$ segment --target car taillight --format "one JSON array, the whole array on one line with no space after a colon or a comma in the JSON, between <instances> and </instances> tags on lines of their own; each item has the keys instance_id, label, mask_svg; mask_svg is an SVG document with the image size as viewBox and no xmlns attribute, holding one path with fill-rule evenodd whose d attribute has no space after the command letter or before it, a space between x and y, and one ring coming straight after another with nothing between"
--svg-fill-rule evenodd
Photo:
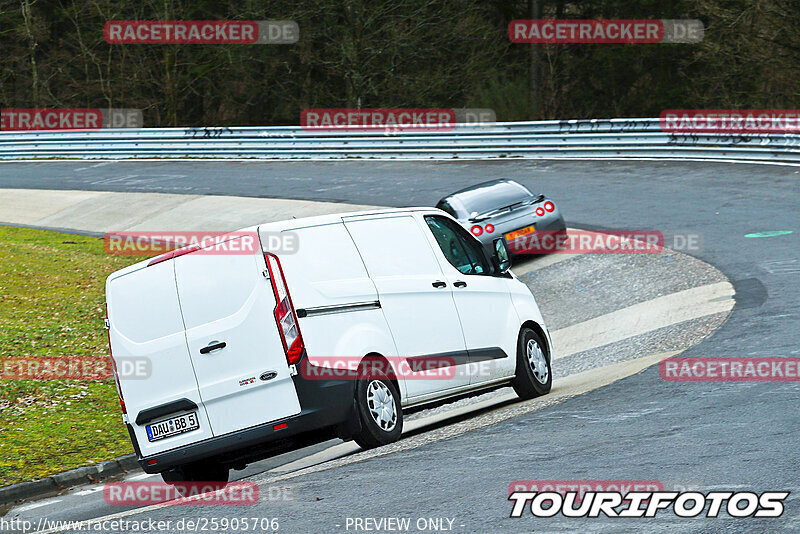
<instances>
[{"instance_id":1,"label":"car taillight","mask_svg":"<svg viewBox=\"0 0 800 534\"><path fill-rule=\"evenodd\" d=\"M485 231L488 233L493 233L493 232L495 228L492 224L487 224L485 227Z\"/></svg>"},{"instance_id":2,"label":"car taillight","mask_svg":"<svg viewBox=\"0 0 800 534\"><path fill-rule=\"evenodd\" d=\"M479 225L475 225L471 228L471 232L476 236L480 236L483 232L483 228Z\"/></svg>"},{"instance_id":3,"label":"car taillight","mask_svg":"<svg viewBox=\"0 0 800 534\"><path fill-rule=\"evenodd\" d=\"M544 208L547 212L551 212L554 211L555 207L553 203L548 201L549 202L545 202L544 207Z\"/></svg>"},{"instance_id":4,"label":"car taillight","mask_svg":"<svg viewBox=\"0 0 800 534\"><path fill-rule=\"evenodd\" d=\"M127 411L120 384L118 374L115 363L113 357L113 351L111 346L110 333L110 326L108 322L108 318L107 303L105 315L106 323L108 326L107 330L109 353L111 361L115 384L116 387L121 408L123 414L127 416Z\"/></svg>"},{"instance_id":5,"label":"car taillight","mask_svg":"<svg viewBox=\"0 0 800 534\"><path fill-rule=\"evenodd\" d=\"M536 210L536 214L539 216L543 216L545 213L545 211L540 207L539 206Z\"/></svg>"},{"instance_id":6,"label":"car taillight","mask_svg":"<svg viewBox=\"0 0 800 534\"><path fill-rule=\"evenodd\" d=\"M296 314L279 260L274 254L264 253L276 302L274 313L284 348L287 361L290 365L298 363L304 350L304 343L300 332Z\"/></svg>"}]
</instances>

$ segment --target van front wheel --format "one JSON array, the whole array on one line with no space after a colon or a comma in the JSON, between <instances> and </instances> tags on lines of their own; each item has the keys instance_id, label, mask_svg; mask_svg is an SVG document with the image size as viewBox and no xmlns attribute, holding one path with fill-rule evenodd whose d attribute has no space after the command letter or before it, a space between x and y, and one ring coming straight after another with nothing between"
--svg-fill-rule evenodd
<instances>
[{"instance_id":1,"label":"van front wheel","mask_svg":"<svg viewBox=\"0 0 800 534\"><path fill-rule=\"evenodd\" d=\"M401 436L403 423L402 409L400 403L400 397L395 384L379 371L370 371L369 374L359 379L356 385L356 404L361 426L361 430L353 436L354 441L365 450L387 444L398 440Z\"/></svg>"},{"instance_id":2,"label":"van front wheel","mask_svg":"<svg viewBox=\"0 0 800 534\"><path fill-rule=\"evenodd\" d=\"M531 399L545 394L550 391L552 383L552 374L550 362L545 351L545 346L539 335L533 330L529 328L523 328L520 334L517 351L517 358L516 375L511 383L518 396L523 399Z\"/></svg>"}]
</instances>

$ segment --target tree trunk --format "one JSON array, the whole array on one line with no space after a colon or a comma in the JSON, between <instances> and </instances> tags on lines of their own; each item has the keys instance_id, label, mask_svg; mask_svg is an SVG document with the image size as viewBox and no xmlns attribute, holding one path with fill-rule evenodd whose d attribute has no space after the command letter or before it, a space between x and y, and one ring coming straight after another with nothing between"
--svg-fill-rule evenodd
<instances>
[{"instance_id":1,"label":"tree trunk","mask_svg":"<svg viewBox=\"0 0 800 534\"><path fill-rule=\"evenodd\" d=\"M531 119L536 120L541 119L541 101L542 103L540 72L540 45L536 43L531 43L530 73L530 91L531 113ZM540 19L540 0L528 0L529 11L531 19Z\"/></svg>"},{"instance_id":2,"label":"tree trunk","mask_svg":"<svg viewBox=\"0 0 800 534\"><path fill-rule=\"evenodd\" d=\"M21 3L21 9L25 25L26 34L28 38L28 44L32 73L32 107L37 108L39 103L38 92L38 70L35 56L37 43L33 34L31 8L32 2L29 0L23 0Z\"/></svg>"}]
</instances>

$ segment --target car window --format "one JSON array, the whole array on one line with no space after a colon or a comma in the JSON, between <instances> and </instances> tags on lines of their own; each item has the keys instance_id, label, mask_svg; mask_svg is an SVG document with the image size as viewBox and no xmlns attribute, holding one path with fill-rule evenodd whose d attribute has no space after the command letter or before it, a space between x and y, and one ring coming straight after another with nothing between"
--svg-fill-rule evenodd
<instances>
[{"instance_id":1,"label":"car window","mask_svg":"<svg viewBox=\"0 0 800 534\"><path fill-rule=\"evenodd\" d=\"M447 260L463 274L489 274L489 267L481 249L481 245L469 236L464 229L452 221L443 217L431 216L426 216L425 220Z\"/></svg>"},{"instance_id":2,"label":"car window","mask_svg":"<svg viewBox=\"0 0 800 534\"><path fill-rule=\"evenodd\" d=\"M458 216L456 212L452 206L447 201L443 200L438 203L436 207L444 211L450 215L456 218L458 218Z\"/></svg>"},{"instance_id":3,"label":"car window","mask_svg":"<svg viewBox=\"0 0 800 534\"><path fill-rule=\"evenodd\" d=\"M530 200L534 195L523 186L515 182L500 182L488 186L460 192L455 195L465 208L467 213L476 213L481 214L513 204Z\"/></svg>"}]
</instances>

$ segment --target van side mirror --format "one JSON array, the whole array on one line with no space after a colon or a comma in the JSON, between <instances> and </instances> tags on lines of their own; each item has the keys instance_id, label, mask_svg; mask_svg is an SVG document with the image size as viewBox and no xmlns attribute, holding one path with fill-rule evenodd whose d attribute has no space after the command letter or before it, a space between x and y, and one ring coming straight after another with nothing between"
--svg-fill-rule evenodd
<instances>
[{"instance_id":1,"label":"van side mirror","mask_svg":"<svg viewBox=\"0 0 800 534\"><path fill-rule=\"evenodd\" d=\"M496 267L499 274L504 273L509 270L511 263L509 251L506 242L502 237L498 239L494 240L494 254L493 259Z\"/></svg>"}]
</instances>

